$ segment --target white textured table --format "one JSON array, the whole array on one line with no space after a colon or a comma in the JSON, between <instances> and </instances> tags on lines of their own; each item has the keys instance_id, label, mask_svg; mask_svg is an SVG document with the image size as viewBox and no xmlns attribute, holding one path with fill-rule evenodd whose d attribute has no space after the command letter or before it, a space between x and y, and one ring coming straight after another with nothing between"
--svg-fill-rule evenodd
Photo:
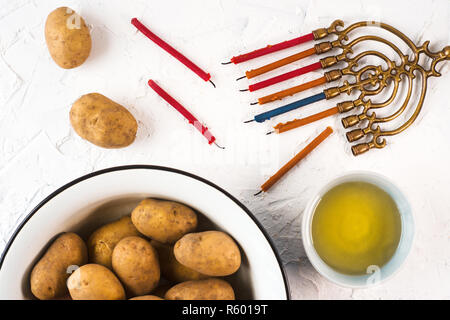
<instances>
[{"instance_id":1,"label":"white textured table","mask_svg":"<svg viewBox=\"0 0 450 320\"><path fill-rule=\"evenodd\" d=\"M450 144L448 139L450 63L440 65L443 77L430 79L427 100L418 120L404 133L389 140L387 147L356 158L351 155L338 119L334 118L284 134L282 138L263 135L273 123L291 118L292 114L280 117L271 123L243 125L259 108L248 104L261 94L238 93L248 83L233 81L246 70L297 51L299 47L240 65L221 66L221 62L236 54L281 41L329 24L339 17L348 24L361 20L381 20L397 27L419 44L429 38L435 51L450 43L449 0L423 1L301 1L250 0L244 1L197 0L193 1L64 1L67 5L78 11L92 27L93 49L89 60L77 69L66 71L57 67L47 52L43 31L46 14L63 3L58 1L0 0L0 250L23 217L45 196L70 180L98 169L127 164L153 164L174 167L197 174L222 186L249 207L273 237L287 268L293 299L367 299L450 298ZM401 272L383 285L364 290L354 290L337 287L320 276L308 262L301 244L300 226L303 209L316 190L335 176L350 170L370 170L390 177L409 197L416 218L416 238L411 254ZM139 121L140 126L136 142L130 147L120 150L103 150L84 141L71 130L68 114L71 105L81 94L99 92L128 107ZM263 197L253 198L253 194L265 179L299 150L311 136L319 132L326 125L332 125L337 132ZM211 73L217 89L201 80L137 32L128 21L135 15L152 29ZM149 77L156 80L207 124L227 151L208 146L202 137L147 87ZM317 77L317 72L263 91L267 93ZM294 115L310 114L315 109L308 107ZM314 108L323 108L330 103L317 103ZM284 101L298 100L299 95Z\"/></svg>"}]
</instances>

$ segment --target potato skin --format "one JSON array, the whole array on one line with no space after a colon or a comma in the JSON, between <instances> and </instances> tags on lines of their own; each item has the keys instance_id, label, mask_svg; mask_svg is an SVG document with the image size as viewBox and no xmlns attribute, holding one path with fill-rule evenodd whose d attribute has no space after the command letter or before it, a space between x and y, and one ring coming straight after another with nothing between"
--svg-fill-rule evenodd
<instances>
[{"instance_id":1,"label":"potato skin","mask_svg":"<svg viewBox=\"0 0 450 320\"><path fill-rule=\"evenodd\" d=\"M74 102L70 111L70 121L72 126L78 135L84 139L98 146L105 148L122 148L130 145L135 139L138 127L137 122L131 113L124 107L99 93L90 93L84 95Z\"/></svg>"},{"instance_id":2,"label":"potato skin","mask_svg":"<svg viewBox=\"0 0 450 320\"><path fill-rule=\"evenodd\" d=\"M68 293L67 289L66 282L70 275L70 270L68 271L69 266L79 266L88 262L87 249L83 240L76 233L65 233L57 237L43 256L34 267L31 273L30 282L32 292L35 297L41 300L55 299L62 297Z\"/></svg>"},{"instance_id":3,"label":"potato skin","mask_svg":"<svg viewBox=\"0 0 450 320\"><path fill-rule=\"evenodd\" d=\"M87 244L89 255L89 261L92 263L99 264L112 269L112 252L117 243L122 239L129 236L139 236L140 234L131 222L130 216L124 216L118 220L105 225L94 231L89 238Z\"/></svg>"},{"instance_id":4,"label":"potato skin","mask_svg":"<svg viewBox=\"0 0 450 320\"><path fill-rule=\"evenodd\" d=\"M205 275L212 276L225 276L233 274L239 269L241 262L241 257L239 249L237 245L233 239L225 233L220 231L208 231L197 233L191 233L184 236L174 245L174 253L177 260L182 264Z\"/></svg>"},{"instance_id":5,"label":"potato skin","mask_svg":"<svg viewBox=\"0 0 450 320\"><path fill-rule=\"evenodd\" d=\"M101 265L95 264L86 264L75 271L68 279L67 284L70 294L73 300L125 300L125 291L122 285L115 275L107 268Z\"/></svg>"},{"instance_id":6,"label":"potato skin","mask_svg":"<svg viewBox=\"0 0 450 320\"><path fill-rule=\"evenodd\" d=\"M83 18L78 15L72 10L66 7L60 7L51 12L47 18L45 26L45 36L48 49L52 58L61 68L68 69L74 68L79 66L85 62L89 55L92 47L92 42L89 30ZM79 22L79 28L75 25Z\"/></svg>"},{"instance_id":7,"label":"potato skin","mask_svg":"<svg viewBox=\"0 0 450 320\"><path fill-rule=\"evenodd\" d=\"M114 248L112 256L112 263L113 269L131 296L139 296L147 294L157 286L160 279L160 268L156 251L147 240L140 237L133 236L122 239Z\"/></svg>"},{"instance_id":8,"label":"potato skin","mask_svg":"<svg viewBox=\"0 0 450 320\"><path fill-rule=\"evenodd\" d=\"M174 286L166 293L165 298L168 300L234 300L235 296L234 291L230 284L223 280L211 278L211 279L192 281L183 282Z\"/></svg>"},{"instance_id":9,"label":"potato skin","mask_svg":"<svg viewBox=\"0 0 450 320\"><path fill-rule=\"evenodd\" d=\"M177 261L173 252L173 246L165 244L152 240L151 243L156 250L158 254L161 272L162 276L168 280L175 282L183 282L191 280L199 280L208 278L209 277L198 272L183 265Z\"/></svg>"},{"instance_id":10,"label":"potato skin","mask_svg":"<svg viewBox=\"0 0 450 320\"><path fill-rule=\"evenodd\" d=\"M146 295L144 296L139 296L128 299L131 300L165 300L157 296L151 295Z\"/></svg>"},{"instance_id":11,"label":"potato skin","mask_svg":"<svg viewBox=\"0 0 450 320\"><path fill-rule=\"evenodd\" d=\"M132 212L131 217L133 223L141 233L153 239L162 243L174 243L185 234L194 231L197 226L197 216L192 209L182 204L176 202L151 199L144 199Z\"/></svg>"}]
</instances>

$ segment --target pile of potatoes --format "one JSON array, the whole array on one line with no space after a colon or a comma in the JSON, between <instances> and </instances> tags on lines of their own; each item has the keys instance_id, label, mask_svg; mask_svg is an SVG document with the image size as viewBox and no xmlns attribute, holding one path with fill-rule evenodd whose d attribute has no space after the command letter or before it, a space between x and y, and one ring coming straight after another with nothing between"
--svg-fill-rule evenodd
<instances>
[{"instance_id":1,"label":"pile of potatoes","mask_svg":"<svg viewBox=\"0 0 450 320\"><path fill-rule=\"evenodd\" d=\"M125 216L114 222L104 225L92 233L86 243L76 233L64 233L56 238L32 270L30 280L31 291L35 297L42 300L55 299L94 300L164 300L235 300L235 292L229 283L219 277L229 276L237 271L241 264L241 256L239 248L233 239L222 231L213 231L195 232L198 222L196 213L190 208L177 202L152 199L145 199L132 211L131 216Z\"/></svg>"}]
</instances>

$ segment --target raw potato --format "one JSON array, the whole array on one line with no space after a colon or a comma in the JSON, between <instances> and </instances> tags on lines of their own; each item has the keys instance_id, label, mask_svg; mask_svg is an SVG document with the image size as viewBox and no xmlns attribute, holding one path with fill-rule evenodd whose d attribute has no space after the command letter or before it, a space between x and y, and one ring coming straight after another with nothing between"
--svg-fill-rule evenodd
<instances>
[{"instance_id":1,"label":"raw potato","mask_svg":"<svg viewBox=\"0 0 450 320\"><path fill-rule=\"evenodd\" d=\"M175 202L150 199L144 199L133 211L131 217L133 223L141 233L153 239L163 243L174 243L185 234L194 231L197 226L197 217L194 211L190 208L182 204Z\"/></svg>"},{"instance_id":2,"label":"raw potato","mask_svg":"<svg viewBox=\"0 0 450 320\"><path fill-rule=\"evenodd\" d=\"M239 269L241 262L241 257L239 249L237 245L232 238L223 232L217 231L205 231L207 232L194 233L188 234L182 237L174 246L174 253L176 258L180 263L205 275L212 276L225 276L233 274Z\"/></svg>"},{"instance_id":3,"label":"raw potato","mask_svg":"<svg viewBox=\"0 0 450 320\"><path fill-rule=\"evenodd\" d=\"M165 298L168 300L234 300L235 296L234 291L230 284L223 280L219 279L208 279L206 280L189 281L178 284L173 287L166 293Z\"/></svg>"},{"instance_id":4,"label":"raw potato","mask_svg":"<svg viewBox=\"0 0 450 320\"><path fill-rule=\"evenodd\" d=\"M130 216L124 216L118 220L101 227L92 233L87 243L89 255L89 259L91 263L99 264L112 269L112 261L111 263L113 249L120 240L129 236L139 236L140 234L131 222Z\"/></svg>"},{"instance_id":5,"label":"raw potato","mask_svg":"<svg viewBox=\"0 0 450 320\"><path fill-rule=\"evenodd\" d=\"M148 241L142 238L133 236L122 239L114 248L112 256L112 263L113 269L129 293L133 296L138 296L147 294L157 286L160 279L160 270L157 253Z\"/></svg>"},{"instance_id":6,"label":"raw potato","mask_svg":"<svg viewBox=\"0 0 450 320\"><path fill-rule=\"evenodd\" d=\"M68 293L66 283L71 271L70 266L79 266L87 263L87 251L86 246L82 239L75 233L64 233L53 242L44 255L33 268L30 279L31 289L34 296L41 300L54 299L62 297Z\"/></svg>"},{"instance_id":7,"label":"raw potato","mask_svg":"<svg viewBox=\"0 0 450 320\"><path fill-rule=\"evenodd\" d=\"M162 276L168 280L175 282L182 282L192 280L196 280L205 279L209 277L198 272L183 265L177 261L173 252L173 246L169 245L163 244L154 240L151 241L152 246L156 249L158 254L161 272Z\"/></svg>"},{"instance_id":8,"label":"raw potato","mask_svg":"<svg viewBox=\"0 0 450 320\"><path fill-rule=\"evenodd\" d=\"M67 284L71 296L73 300L125 300L125 292L123 286L114 274L106 267L96 264L86 264L75 271L68 279Z\"/></svg>"},{"instance_id":9,"label":"raw potato","mask_svg":"<svg viewBox=\"0 0 450 320\"><path fill-rule=\"evenodd\" d=\"M60 7L50 13L45 24L45 36L48 49L53 60L61 67L65 69L69 69L77 67L84 63L90 54L92 44L89 30L83 18L69 8L65 7Z\"/></svg>"},{"instance_id":10,"label":"raw potato","mask_svg":"<svg viewBox=\"0 0 450 320\"><path fill-rule=\"evenodd\" d=\"M138 125L132 114L124 107L99 93L92 93L81 96L78 100L74 102L70 112L70 117L71 125L79 136L98 146L105 148L122 148L131 144L135 139Z\"/></svg>"},{"instance_id":11,"label":"raw potato","mask_svg":"<svg viewBox=\"0 0 450 320\"><path fill-rule=\"evenodd\" d=\"M161 298L153 295L146 295L144 296L139 296L129 299L130 300L165 300Z\"/></svg>"}]
</instances>

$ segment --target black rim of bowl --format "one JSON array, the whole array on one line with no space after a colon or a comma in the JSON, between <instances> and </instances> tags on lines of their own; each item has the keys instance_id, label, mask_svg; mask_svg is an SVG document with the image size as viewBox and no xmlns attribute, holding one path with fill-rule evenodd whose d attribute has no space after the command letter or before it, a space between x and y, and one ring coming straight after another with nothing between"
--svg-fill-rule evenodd
<instances>
[{"instance_id":1,"label":"black rim of bowl","mask_svg":"<svg viewBox=\"0 0 450 320\"><path fill-rule=\"evenodd\" d=\"M250 210L232 195L220 187L208 180L193 174L181 170L168 167L151 165L127 165L125 166L117 166L93 172L80 177L64 185L53 192L38 204L22 221L13 233L6 245L0 258L0 272L2 268L3 263L10 248L15 239L23 227L36 212L54 197L62 192L78 183L93 177L103 174L118 171L136 169L145 169L166 171L184 175L202 182L216 189L224 194L246 212L260 230L268 242L276 258L282 274L287 299L290 300L291 296L285 268L272 240L262 225L250 211Z\"/></svg>"}]
</instances>

